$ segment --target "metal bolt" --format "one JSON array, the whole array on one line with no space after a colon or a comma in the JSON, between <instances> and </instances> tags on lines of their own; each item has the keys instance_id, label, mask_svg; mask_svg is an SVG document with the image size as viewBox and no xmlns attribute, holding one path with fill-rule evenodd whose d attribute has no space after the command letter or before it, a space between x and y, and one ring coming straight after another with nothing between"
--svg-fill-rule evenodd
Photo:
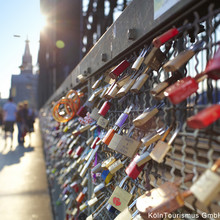
<instances>
[{"instance_id":1,"label":"metal bolt","mask_svg":"<svg viewBox=\"0 0 220 220\"><path fill-rule=\"evenodd\" d=\"M101 60L104 62L108 61L107 60L107 54L106 53L102 53L101 56Z\"/></svg>"},{"instance_id":2,"label":"metal bolt","mask_svg":"<svg viewBox=\"0 0 220 220\"><path fill-rule=\"evenodd\" d=\"M128 41L129 40L135 40L136 38L136 30L134 29L128 29L127 34Z\"/></svg>"}]
</instances>

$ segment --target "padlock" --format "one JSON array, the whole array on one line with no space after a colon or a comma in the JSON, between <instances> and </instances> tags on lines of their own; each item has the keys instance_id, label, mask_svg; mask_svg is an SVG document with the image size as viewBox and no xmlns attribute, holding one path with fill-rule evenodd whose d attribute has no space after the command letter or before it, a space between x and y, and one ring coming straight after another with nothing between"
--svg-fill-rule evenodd
<instances>
[{"instance_id":1,"label":"padlock","mask_svg":"<svg viewBox=\"0 0 220 220\"><path fill-rule=\"evenodd\" d=\"M111 171L107 170L103 170L101 174L101 178L104 180L105 184L108 184L110 182L114 175L109 172Z\"/></svg>"},{"instance_id":2,"label":"padlock","mask_svg":"<svg viewBox=\"0 0 220 220\"><path fill-rule=\"evenodd\" d=\"M91 132L95 130L98 126L99 125L94 124L96 125L93 125L90 129Z\"/></svg>"},{"instance_id":3,"label":"padlock","mask_svg":"<svg viewBox=\"0 0 220 220\"><path fill-rule=\"evenodd\" d=\"M177 183L167 182L163 184L159 187L146 192L141 196L137 199L136 206L140 214L143 219L152 219L152 215L154 219L158 219L165 218L165 217L168 213L172 212L181 207L184 205L184 199L191 195L190 191L188 190L181 193L179 189L179 185L181 184L181 180ZM185 176L187 177L183 180L186 181L190 181L193 177L192 173L188 175Z\"/></svg>"},{"instance_id":4,"label":"padlock","mask_svg":"<svg viewBox=\"0 0 220 220\"><path fill-rule=\"evenodd\" d=\"M113 156L111 156L111 157L103 161L101 165L102 169L108 169L110 165L111 166L116 160L117 159Z\"/></svg>"},{"instance_id":5,"label":"padlock","mask_svg":"<svg viewBox=\"0 0 220 220\"><path fill-rule=\"evenodd\" d=\"M104 97L106 99L110 99L115 98L116 95L121 87L118 86L117 82L114 82L109 88L105 94Z\"/></svg>"},{"instance_id":6,"label":"padlock","mask_svg":"<svg viewBox=\"0 0 220 220\"><path fill-rule=\"evenodd\" d=\"M91 126L92 125L89 124L82 126L79 128L79 132L82 133L88 130Z\"/></svg>"},{"instance_id":7,"label":"padlock","mask_svg":"<svg viewBox=\"0 0 220 220\"><path fill-rule=\"evenodd\" d=\"M134 93L138 93L139 91L142 87L149 77L149 75L152 71L152 69L148 67L142 72L140 76L138 76L135 82L131 88L130 91Z\"/></svg>"},{"instance_id":8,"label":"padlock","mask_svg":"<svg viewBox=\"0 0 220 220\"><path fill-rule=\"evenodd\" d=\"M126 160L125 158L122 162L121 159L119 159L113 163L113 164L108 167L109 172L112 174L114 174L123 167L124 167L124 165L128 160L130 158L126 158Z\"/></svg>"},{"instance_id":9,"label":"padlock","mask_svg":"<svg viewBox=\"0 0 220 220\"><path fill-rule=\"evenodd\" d=\"M171 148L173 146L171 146L173 142L177 136L181 128L181 126L180 122L177 121L175 130L168 143L165 143L164 141L166 137L166 134L159 140L151 152L150 155L151 158L159 163L163 162L163 160L167 153Z\"/></svg>"},{"instance_id":10,"label":"padlock","mask_svg":"<svg viewBox=\"0 0 220 220\"><path fill-rule=\"evenodd\" d=\"M69 149L73 148L74 145L77 144L78 140L79 142L80 136L76 136L78 137L75 137L68 147Z\"/></svg>"},{"instance_id":11,"label":"padlock","mask_svg":"<svg viewBox=\"0 0 220 220\"><path fill-rule=\"evenodd\" d=\"M101 88L96 89L89 98L88 101L91 102L95 101L95 98L101 94L104 88L100 87Z\"/></svg>"},{"instance_id":12,"label":"padlock","mask_svg":"<svg viewBox=\"0 0 220 220\"><path fill-rule=\"evenodd\" d=\"M153 47L149 53L146 57L143 62L148 68L149 66L150 62L151 63L155 56L157 51L159 50L159 48Z\"/></svg>"},{"instance_id":13,"label":"padlock","mask_svg":"<svg viewBox=\"0 0 220 220\"><path fill-rule=\"evenodd\" d=\"M76 198L76 202L79 204L81 204L81 203L85 197L86 195L86 193L88 189L86 186L84 189L83 187L83 189L78 195Z\"/></svg>"},{"instance_id":14,"label":"padlock","mask_svg":"<svg viewBox=\"0 0 220 220\"><path fill-rule=\"evenodd\" d=\"M99 214L108 204L107 202L106 204L106 202L108 198L105 198L94 212L85 219L88 220L92 220L96 218Z\"/></svg>"},{"instance_id":15,"label":"padlock","mask_svg":"<svg viewBox=\"0 0 220 220\"><path fill-rule=\"evenodd\" d=\"M130 65L130 63L128 61L124 60L114 68L109 74L110 77L114 79L117 79L118 76L122 74L122 72L126 70Z\"/></svg>"},{"instance_id":16,"label":"padlock","mask_svg":"<svg viewBox=\"0 0 220 220\"><path fill-rule=\"evenodd\" d=\"M109 144L111 141L113 137L116 132L116 130L112 128L108 130L108 131L103 138L102 141L104 144L109 145Z\"/></svg>"},{"instance_id":17,"label":"padlock","mask_svg":"<svg viewBox=\"0 0 220 220\"><path fill-rule=\"evenodd\" d=\"M115 129L117 132L119 127L120 129L122 127L127 119L129 114L131 111L133 107L133 105L129 105L131 106L128 106L120 116L115 123L115 127L116 125L117 129Z\"/></svg>"},{"instance_id":18,"label":"padlock","mask_svg":"<svg viewBox=\"0 0 220 220\"><path fill-rule=\"evenodd\" d=\"M103 99L106 93L107 92L110 85L106 85L103 89L103 90L99 97L101 98L99 99Z\"/></svg>"},{"instance_id":19,"label":"padlock","mask_svg":"<svg viewBox=\"0 0 220 220\"><path fill-rule=\"evenodd\" d=\"M124 110L124 111L119 117L115 123L115 127L114 125L113 130L112 128L108 130L108 131L104 137L102 141L107 145L109 145L109 144L113 137L116 132L118 132L118 131L124 124L127 119L129 114L133 107L133 105L131 105Z\"/></svg>"},{"instance_id":20,"label":"padlock","mask_svg":"<svg viewBox=\"0 0 220 220\"><path fill-rule=\"evenodd\" d=\"M81 186L84 187L87 185L88 181L88 173L83 179L81 183Z\"/></svg>"},{"instance_id":21,"label":"padlock","mask_svg":"<svg viewBox=\"0 0 220 220\"><path fill-rule=\"evenodd\" d=\"M82 153L84 151L84 147L80 146L78 146L76 150L73 158L75 158L75 159L79 157Z\"/></svg>"},{"instance_id":22,"label":"padlock","mask_svg":"<svg viewBox=\"0 0 220 220\"><path fill-rule=\"evenodd\" d=\"M131 220L135 218L139 213L137 209L136 211L132 213L132 209L136 204L137 199L135 200L127 207L120 213L119 214L114 220Z\"/></svg>"},{"instance_id":23,"label":"padlock","mask_svg":"<svg viewBox=\"0 0 220 220\"><path fill-rule=\"evenodd\" d=\"M217 171L220 166L220 157L214 164L211 168L212 169L207 169L198 179L190 188L190 190L197 199L206 206L207 206L213 201L220 191L220 176L218 172L217 174Z\"/></svg>"},{"instance_id":24,"label":"padlock","mask_svg":"<svg viewBox=\"0 0 220 220\"><path fill-rule=\"evenodd\" d=\"M79 166L77 171L79 174L82 170L84 165L83 164L79 164L81 165Z\"/></svg>"},{"instance_id":25,"label":"padlock","mask_svg":"<svg viewBox=\"0 0 220 220\"><path fill-rule=\"evenodd\" d=\"M141 155L139 155L137 154L130 163L125 170L126 173L130 178L135 179L139 176L141 172L144 168L146 164L151 158L149 156L150 151L151 151L153 146L150 146L146 152Z\"/></svg>"},{"instance_id":26,"label":"padlock","mask_svg":"<svg viewBox=\"0 0 220 220\"><path fill-rule=\"evenodd\" d=\"M96 196L100 195L106 186L105 182L100 183L99 185L95 186L94 190L93 191L95 195Z\"/></svg>"},{"instance_id":27,"label":"padlock","mask_svg":"<svg viewBox=\"0 0 220 220\"><path fill-rule=\"evenodd\" d=\"M79 116L84 118L85 117L87 113L87 109L86 106L81 106L77 112L76 114Z\"/></svg>"},{"instance_id":28,"label":"padlock","mask_svg":"<svg viewBox=\"0 0 220 220\"><path fill-rule=\"evenodd\" d=\"M102 115L104 117L107 113L111 106L111 102L109 101L105 101L99 111L98 114Z\"/></svg>"},{"instance_id":29,"label":"padlock","mask_svg":"<svg viewBox=\"0 0 220 220\"><path fill-rule=\"evenodd\" d=\"M95 107L94 109L93 107L92 113L91 111L90 117L97 121L99 119L100 115L98 114L99 110L99 109Z\"/></svg>"},{"instance_id":30,"label":"padlock","mask_svg":"<svg viewBox=\"0 0 220 220\"><path fill-rule=\"evenodd\" d=\"M101 194L100 195L96 197L96 196L88 201L88 205L91 207L95 205L102 199L105 197L105 194L103 193Z\"/></svg>"},{"instance_id":31,"label":"padlock","mask_svg":"<svg viewBox=\"0 0 220 220\"><path fill-rule=\"evenodd\" d=\"M77 194L79 191L79 186L77 181L74 181L74 182L70 184L70 186L73 190L74 188L74 190Z\"/></svg>"},{"instance_id":32,"label":"padlock","mask_svg":"<svg viewBox=\"0 0 220 220\"><path fill-rule=\"evenodd\" d=\"M143 126L158 113L161 108L165 105L163 101L162 103L161 103L156 106L155 106L148 108L140 115L133 120L133 123L135 127L141 127Z\"/></svg>"},{"instance_id":33,"label":"padlock","mask_svg":"<svg viewBox=\"0 0 220 220\"><path fill-rule=\"evenodd\" d=\"M197 129L201 129L205 128L211 124L213 123L220 118L220 104L216 104L211 106L210 106L197 113L196 115L192 116L187 119L187 124L190 128Z\"/></svg>"},{"instance_id":34,"label":"padlock","mask_svg":"<svg viewBox=\"0 0 220 220\"><path fill-rule=\"evenodd\" d=\"M165 130L161 128L157 130L156 130L142 138L141 141L146 147L147 147L152 144L156 142L162 138L162 136L165 132Z\"/></svg>"},{"instance_id":35,"label":"padlock","mask_svg":"<svg viewBox=\"0 0 220 220\"><path fill-rule=\"evenodd\" d=\"M166 88L173 84L178 80L182 78L182 76L180 72L174 72L176 73L172 73L174 74L163 82L160 83L149 92L151 93L153 97L155 97L161 93L165 96L163 93Z\"/></svg>"},{"instance_id":36,"label":"padlock","mask_svg":"<svg viewBox=\"0 0 220 220\"><path fill-rule=\"evenodd\" d=\"M79 210L81 211L85 210L88 206L88 201L85 202L79 206Z\"/></svg>"},{"instance_id":37,"label":"padlock","mask_svg":"<svg viewBox=\"0 0 220 220\"><path fill-rule=\"evenodd\" d=\"M91 88L94 90L98 88L102 81L104 77L102 74L99 79L98 78L94 84L93 84Z\"/></svg>"},{"instance_id":38,"label":"padlock","mask_svg":"<svg viewBox=\"0 0 220 220\"><path fill-rule=\"evenodd\" d=\"M188 49L179 53L178 55L171 60L167 62L167 63L163 65L163 69L168 72L171 71L171 72L176 71L182 66L189 60L200 50L204 43L204 41L201 41L192 46Z\"/></svg>"},{"instance_id":39,"label":"padlock","mask_svg":"<svg viewBox=\"0 0 220 220\"><path fill-rule=\"evenodd\" d=\"M93 141L94 137L92 135L86 142L87 145L91 145L91 144Z\"/></svg>"},{"instance_id":40,"label":"padlock","mask_svg":"<svg viewBox=\"0 0 220 220\"><path fill-rule=\"evenodd\" d=\"M140 76L141 72L139 71L135 71L132 75L129 80L125 85L120 88L115 97L118 98L122 97L128 93L128 92L134 84L137 78Z\"/></svg>"},{"instance_id":41,"label":"padlock","mask_svg":"<svg viewBox=\"0 0 220 220\"><path fill-rule=\"evenodd\" d=\"M158 48L162 45L176 36L181 32L182 32L183 28L179 27L181 28L172 28L167 31L161 35L153 39L152 44L153 42L154 47Z\"/></svg>"},{"instance_id":42,"label":"padlock","mask_svg":"<svg viewBox=\"0 0 220 220\"><path fill-rule=\"evenodd\" d=\"M91 150L91 152L90 156L88 160L84 166L82 170L79 175L83 178L85 175L87 171L90 166L93 159L100 146L101 145L97 145L96 148Z\"/></svg>"},{"instance_id":43,"label":"padlock","mask_svg":"<svg viewBox=\"0 0 220 220\"><path fill-rule=\"evenodd\" d=\"M153 57L149 62L150 63L146 64L147 63L145 59L145 65L146 65L152 69L156 71L159 71L160 68L163 64L166 58L166 55L159 49L157 49Z\"/></svg>"},{"instance_id":44,"label":"padlock","mask_svg":"<svg viewBox=\"0 0 220 220\"><path fill-rule=\"evenodd\" d=\"M135 188L135 186L133 187L132 188L130 193L126 191L122 188L126 180L127 180L130 178L127 176L126 175L120 183L118 187L117 185L113 192L111 196L108 201L109 204L121 212L122 211L128 206L128 204L130 201L132 199Z\"/></svg>"},{"instance_id":45,"label":"padlock","mask_svg":"<svg viewBox=\"0 0 220 220\"><path fill-rule=\"evenodd\" d=\"M207 63L206 68L204 72L204 73L208 75L209 78L216 80L220 78L220 73L219 75L220 69L220 47L219 47L215 54L213 58L209 60L208 65Z\"/></svg>"},{"instance_id":46,"label":"padlock","mask_svg":"<svg viewBox=\"0 0 220 220\"><path fill-rule=\"evenodd\" d=\"M138 57L133 64L131 68L134 70L139 70L139 69L145 58L145 56L148 51L148 49L143 49L139 56Z\"/></svg>"},{"instance_id":47,"label":"padlock","mask_svg":"<svg viewBox=\"0 0 220 220\"><path fill-rule=\"evenodd\" d=\"M101 163L98 163L98 164L94 166L91 170L92 173L97 173L101 171L102 171Z\"/></svg>"},{"instance_id":48,"label":"padlock","mask_svg":"<svg viewBox=\"0 0 220 220\"><path fill-rule=\"evenodd\" d=\"M95 148L97 145L97 143L100 139L98 136L96 137L95 138L90 146L90 148L95 149Z\"/></svg>"},{"instance_id":49,"label":"padlock","mask_svg":"<svg viewBox=\"0 0 220 220\"><path fill-rule=\"evenodd\" d=\"M167 88L164 92L165 96L169 99L170 102L174 104L178 104L183 101L188 97L198 90L198 83L208 77L208 75L201 73L202 74L198 74L195 78L193 78L189 76L182 79L178 81L172 85Z\"/></svg>"},{"instance_id":50,"label":"padlock","mask_svg":"<svg viewBox=\"0 0 220 220\"><path fill-rule=\"evenodd\" d=\"M154 144L151 144L147 149L146 151L146 147L144 147L141 153L136 155L133 160L134 160L134 163L139 167L151 160L150 153L152 150L154 146Z\"/></svg>"},{"instance_id":51,"label":"padlock","mask_svg":"<svg viewBox=\"0 0 220 220\"><path fill-rule=\"evenodd\" d=\"M111 140L110 144L108 146L109 148L130 158L132 158L137 151L141 144L141 142L129 137L127 137L131 135L134 128L134 126L132 126L129 130L127 134L128 136L118 134L118 133L115 134ZM122 130L123 126L122 128L119 130Z\"/></svg>"},{"instance_id":52,"label":"padlock","mask_svg":"<svg viewBox=\"0 0 220 220\"><path fill-rule=\"evenodd\" d=\"M105 117L100 116L97 122L97 125L105 129L107 126L109 122L109 120L104 118Z\"/></svg>"}]
</instances>

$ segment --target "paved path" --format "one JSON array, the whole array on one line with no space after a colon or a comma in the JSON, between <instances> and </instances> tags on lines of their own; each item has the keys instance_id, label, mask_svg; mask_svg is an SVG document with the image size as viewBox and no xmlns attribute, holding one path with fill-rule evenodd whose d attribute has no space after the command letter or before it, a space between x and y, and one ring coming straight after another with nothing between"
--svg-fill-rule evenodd
<instances>
[{"instance_id":1,"label":"paved path","mask_svg":"<svg viewBox=\"0 0 220 220\"><path fill-rule=\"evenodd\" d=\"M25 147L17 146L17 127L15 126L13 145L12 150L10 147L10 139L8 138L6 148L5 143L1 132L0 137L0 220L53 220L52 211L50 203L50 199L46 174L45 162L43 152L38 121L35 122L35 132L31 136L31 144L28 139L30 138L26 137L25 142Z\"/></svg>"}]
</instances>

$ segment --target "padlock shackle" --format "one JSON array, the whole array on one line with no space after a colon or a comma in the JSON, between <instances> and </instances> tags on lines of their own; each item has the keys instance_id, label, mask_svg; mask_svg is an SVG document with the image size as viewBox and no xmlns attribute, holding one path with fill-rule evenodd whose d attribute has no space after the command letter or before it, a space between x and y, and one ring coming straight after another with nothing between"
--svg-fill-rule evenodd
<instances>
[{"instance_id":1,"label":"padlock shackle","mask_svg":"<svg viewBox=\"0 0 220 220\"><path fill-rule=\"evenodd\" d=\"M122 180L119 185L120 188L122 188L122 187L127 180L128 179L130 178L127 174Z\"/></svg>"},{"instance_id":2,"label":"padlock shackle","mask_svg":"<svg viewBox=\"0 0 220 220\"><path fill-rule=\"evenodd\" d=\"M100 212L109 204L105 202L109 199L107 198L105 198L97 208L92 214L93 218L95 218L99 213Z\"/></svg>"},{"instance_id":3,"label":"padlock shackle","mask_svg":"<svg viewBox=\"0 0 220 220\"><path fill-rule=\"evenodd\" d=\"M215 162L211 168L212 171L214 172L218 171L217 170L220 166L220 158L218 158L216 162Z\"/></svg>"},{"instance_id":4,"label":"padlock shackle","mask_svg":"<svg viewBox=\"0 0 220 220\"><path fill-rule=\"evenodd\" d=\"M132 196L134 194L136 187L136 185L134 185L131 190L130 193Z\"/></svg>"},{"instance_id":5,"label":"padlock shackle","mask_svg":"<svg viewBox=\"0 0 220 220\"><path fill-rule=\"evenodd\" d=\"M171 125L165 132L163 135L163 138L162 136L161 141L165 141L166 138L172 129L173 129L173 125Z\"/></svg>"},{"instance_id":6,"label":"padlock shackle","mask_svg":"<svg viewBox=\"0 0 220 220\"><path fill-rule=\"evenodd\" d=\"M137 199L136 199L127 207L130 209L131 209L136 205Z\"/></svg>"},{"instance_id":7,"label":"padlock shackle","mask_svg":"<svg viewBox=\"0 0 220 220\"><path fill-rule=\"evenodd\" d=\"M187 174L183 180L184 184L185 183L192 180L194 176L194 174L192 173L188 173L190 174ZM179 178L181 179L174 184L177 186L177 187L181 185L182 183L182 178Z\"/></svg>"},{"instance_id":8,"label":"padlock shackle","mask_svg":"<svg viewBox=\"0 0 220 220\"><path fill-rule=\"evenodd\" d=\"M180 122L178 120L176 123L176 127L174 132L168 143L168 145L171 145L177 136L181 128L182 127Z\"/></svg>"},{"instance_id":9,"label":"padlock shackle","mask_svg":"<svg viewBox=\"0 0 220 220\"><path fill-rule=\"evenodd\" d=\"M180 194L182 198L183 196L184 199L189 197L190 196L194 194L189 190L187 190L185 191Z\"/></svg>"},{"instance_id":10,"label":"padlock shackle","mask_svg":"<svg viewBox=\"0 0 220 220\"><path fill-rule=\"evenodd\" d=\"M205 72L201 72L201 73L196 75L194 78L196 81L198 83L202 81L207 78L208 78L208 76Z\"/></svg>"}]
</instances>

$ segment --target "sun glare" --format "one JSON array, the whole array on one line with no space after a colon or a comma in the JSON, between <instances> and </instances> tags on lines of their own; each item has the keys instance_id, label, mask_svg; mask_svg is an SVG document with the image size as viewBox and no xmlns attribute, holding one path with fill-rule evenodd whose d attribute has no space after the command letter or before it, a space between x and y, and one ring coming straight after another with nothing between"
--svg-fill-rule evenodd
<instances>
[{"instance_id":1,"label":"sun glare","mask_svg":"<svg viewBox=\"0 0 220 220\"><path fill-rule=\"evenodd\" d=\"M42 13L39 20L41 32L47 25L47 17L44 15Z\"/></svg>"}]
</instances>

